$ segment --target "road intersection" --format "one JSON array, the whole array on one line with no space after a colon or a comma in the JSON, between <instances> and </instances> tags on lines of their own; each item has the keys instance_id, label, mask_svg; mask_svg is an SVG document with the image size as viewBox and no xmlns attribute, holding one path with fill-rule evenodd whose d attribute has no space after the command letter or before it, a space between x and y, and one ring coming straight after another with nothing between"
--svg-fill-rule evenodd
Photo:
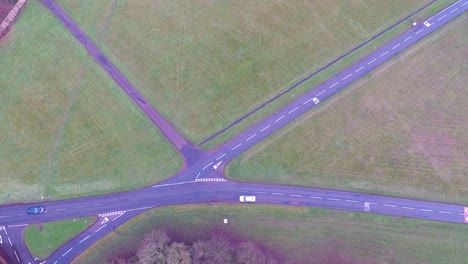
<instances>
[{"instance_id":1,"label":"road intersection","mask_svg":"<svg viewBox=\"0 0 468 264\"><path fill-rule=\"evenodd\" d=\"M202 151L184 138L158 113L105 56L88 37L53 0L40 1L52 12L87 50L90 55L95 59L179 151L186 161L184 168L171 178L156 185L129 192L41 203L47 209L44 214L33 216L27 215L25 210L32 205L19 205L3 206L0 215L1 246L12 245L9 251L19 263L35 263L21 240L21 232L25 225L87 216L98 215L98 220L92 227L65 244L47 259L45 263L68 263L81 252L117 227L144 211L155 207L173 205L214 202L237 203L239 195L251 194L256 195L258 203L283 205L316 207L374 213L456 223L468 223L468 209L461 205L425 201L367 194L323 189L281 185L240 183L226 180L223 174L223 169L226 164L259 142L387 61L413 44L465 12L468 7L468 0L461 0L376 50L352 66L313 89L278 111L212 151ZM12 239L19 242L6 244Z\"/></svg>"}]
</instances>

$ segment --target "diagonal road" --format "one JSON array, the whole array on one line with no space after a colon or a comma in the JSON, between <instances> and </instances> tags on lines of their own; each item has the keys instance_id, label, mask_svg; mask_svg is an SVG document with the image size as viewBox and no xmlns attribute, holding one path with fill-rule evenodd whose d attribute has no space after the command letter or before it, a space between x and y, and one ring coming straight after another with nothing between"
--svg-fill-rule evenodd
<instances>
[{"instance_id":1,"label":"diagonal road","mask_svg":"<svg viewBox=\"0 0 468 264\"><path fill-rule=\"evenodd\" d=\"M19 205L3 206L0 215L0 229L5 230L24 225L72 218L107 213L104 217L114 215L123 215L111 224L102 223L101 226L96 225L66 244L52 255L47 262L53 259L53 263L67 263L77 254L109 232L139 212L158 206L214 202L237 203L239 195L248 194L256 195L259 203L316 207L384 214L455 223L468 223L468 208L460 205L340 191L302 187L265 184L252 184L227 181L223 178L222 170L224 165L269 135L346 87L353 82L374 69L416 42L465 12L468 7L468 0L461 0L383 46L354 65L315 88L217 149L192 162L174 177L158 185L129 192L43 203L47 211L40 215L30 216L25 213L29 205ZM63 11L50 0L42 0L62 22L69 29L75 29L74 36L82 43L88 44L97 49L73 22L63 15ZM116 69L108 60L98 56L103 54L93 49L88 49L91 55L107 67L108 72L113 73ZM194 147L177 134L171 141L182 152L185 145ZM147 104L145 100L140 101L136 90L127 90L121 86L128 95L136 102L140 102L143 106ZM20 259L31 259L27 256L19 256ZM153 109L157 114L153 107L141 109ZM210 178L213 174L218 178ZM124 84L129 82L125 79Z\"/></svg>"},{"instance_id":2,"label":"diagonal road","mask_svg":"<svg viewBox=\"0 0 468 264\"><path fill-rule=\"evenodd\" d=\"M198 159L203 152L182 136L144 97L128 80L119 70L104 54L87 35L55 1L51 0L41 0L41 3L52 12L55 16L80 43L87 51L90 56L98 63L119 86L162 133L169 141L182 155L187 163L189 164Z\"/></svg>"}]
</instances>

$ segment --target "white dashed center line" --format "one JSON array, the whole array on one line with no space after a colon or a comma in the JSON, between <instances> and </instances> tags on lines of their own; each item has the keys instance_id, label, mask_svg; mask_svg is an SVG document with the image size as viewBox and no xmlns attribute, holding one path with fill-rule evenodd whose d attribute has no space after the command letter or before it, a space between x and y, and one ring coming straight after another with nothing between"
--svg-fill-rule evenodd
<instances>
[{"instance_id":1,"label":"white dashed center line","mask_svg":"<svg viewBox=\"0 0 468 264\"><path fill-rule=\"evenodd\" d=\"M104 225L100 227L100 228L95 231L95 233L99 231L106 226L108 225L106 224L104 224Z\"/></svg>"},{"instance_id":2,"label":"white dashed center line","mask_svg":"<svg viewBox=\"0 0 468 264\"><path fill-rule=\"evenodd\" d=\"M296 197L303 197L303 195L300 195L292 194L289 196Z\"/></svg>"},{"instance_id":3,"label":"white dashed center line","mask_svg":"<svg viewBox=\"0 0 468 264\"><path fill-rule=\"evenodd\" d=\"M342 79L345 80L351 76L353 75L351 74L347 75L347 76Z\"/></svg>"},{"instance_id":4,"label":"white dashed center line","mask_svg":"<svg viewBox=\"0 0 468 264\"><path fill-rule=\"evenodd\" d=\"M285 195L282 193L271 193L274 195Z\"/></svg>"},{"instance_id":5,"label":"white dashed center line","mask_svg":"<svg viewBox=\"0 0 468 264\"><path fill-rule=\"evenodd\" d=\"M317 96L319 96L325 92L327 91L325 90L323 90L323 91L316 95Z\"/></svg>"},{"instance_id":6,"label":"white dashed center line","mask_svg":"<svg viewBox=\"0 0 468 264\"><path fill-rule=\"evenodd\" d=\"M346 202L357 203L359 202L355 200L345 200Z\"/></svg>"},{"instance_id":7,"label":"white dashed center line","mask_svg":"<svg viewBox=\"0 0 468 264\"><path fill-rule=\"evenodd\" d=\"M214 163L212 162L210 162L210 163L206 165L206 166L201 169L204 170L212 164Z\"/></svg>"},{"instance_id":8,"label":"white dashed center line","mask_svg":"<svg viewBox=\"0 0 468 264\"><path fill-rule=\"evenodd\" d=\"M367 63L369 64L374 63L372 62L376 61L376 59L374 59L369 62Z\"/></svg>"},{"instance_id":9,"label":"white dashed center line","mask_svg":"<svg viewBox=\"0 0 468 264\"><path fill-rule=\"evenodd\" d=\"M277 122L284 118L285 116L284 115L279 118L274 121ZM311 99L306 102L306 103L311 100L313 99Z\"/></svg>"},{"instance_id":10,"label":"white dashed center line","mask_svg":"<svg viewBox=\"0 0 468 264\"><path fill-rule=\"evenodd\" d=\"M261 129L261 133L262 132L270 127L271 125L270 124Z\"/></svg>"},{"instance_id":11,"label":"white dashed center line","mask_svg":"<svg viewBox=\"0 0 468 264\"><path fill-rule=\"evenodd\" d=\"M217 158L215 159L218 160L225 156L226 154L225 152L224 154L220 156Z\"/></svg>"},{"instance_id":12,"label":"white dashed center line","mask_svg":"<svg viewBox=\"0 0 468 264\"><path fill-rule=\"evenodd\" d=\"M358 72L364 68L364 66L361 66L360 68L355 71L356 72Z\"/></svg>"},{"instance_id":13,"label":"white dashed center line","mask_svg":"<svg viewBox=\"0 0 468 264\"><path fill-rule=\"evenodd\" d=\"M437 21L438 21L446 17L446 15L443 15L443 16L437 19Z\"/></svg>"},{"instance_id":14,"label":"white dashed center line","mask_svg":"<svg viewBox=\"0 0 468 264\"><path fill-rule=\"evenodd\" d=\"M439 211L439 213L448 214L452 214L452 212L443 211Z\"/></svg>"},{"instance_id":15,"label":"white dashed center line","mask_svg":"<svg viewBox=\"0 0 468 264\"><path fill-rule=\"evenodd\" d=\"M290 114L297 110L299 107L297 107L288 112Z\"/></svg>"},{"instance_id":16,"label":"white dashed center line","mask_svg":"<svg viewBox=\"0 0 468 264\"><path fill-rule=\"evenodd\" d=\"M451 13L456 12L454 11L458 10L458 8L456 8L451 11L449 12Z\"/></svg>"},{"instance_id":17,"label":"white dashed center line","mask_svg":"<svg viewBox=\"0 0 468 264\"><path fill-rule=\"evenodd\" d=\"M242 143L241 143L237 145L230 150L234 150L242 145Z\"/></svg>"},{"instance_id":18,"label":"white dashed center line","mask_svg":"<svg viewBox=\"0 0 468 264\"><path fill-rule=\"evenodd\" d=\"M390 207L397 207L395 205L383 204L383 206Z\"/></svg>"},{"instance_id":19,"label":"white dashed center line","mask_svg":"<svg viewBox=\"0 0 468 264\"><path fill-rule=\"evenodd\" d=\"M61 256L63 257L69 253L72 249L71 247L67 252L66 252Z\"/></svg>"},{"instance_id":20,"label":"white dashed center line","mask_svg":"<svg viewBox=\"0 0 468 264\"><path fill-rule=\"evenodd\" d=\"M246 139L246 141L248 141L257 135L258 134L253 134L253 135Z\"/></svg>"},{"instance_id":21,"label":"white dashed center line","mask_svg":"<svg viewBox=\"0 0 468 264\"><path fill-rule=\"evenodd\" d=\"M414 34L418 34L424 30L425 29L422 29L418 31Z\"/></svg>"},{"instance_id":22,"label":"white dashed center line","mask_svg":"<svg viewBox=\"0 0 468 264\"><path fill-rule=\"evenodd\" d=\"M468 4L468 2L465 2L465 3L460 6L463 6L465 5Z\"/></svg>"},{"instance_id":23,"label":"white dashed center line","mask_svg":"<svg viewBox=\"0 0 468 264\"><path fill-rule=\"evenodd\" d=\"M412 38L412 36L409 37L404 40L404 42L405 42Z\"/></svg>"},{"instance_id":24,"label":"white dashed center line","mask_svg":"<svg viewBox=\"0 0 468 264\"><path fill-rule=\"evenodd\" d=\"M322 199L322 197L310 196L309 197L309 198L314 199Z\"/></svg>"},{"instance_id":25,"label":"white dashed center line","mask_svg":"<svg viewBox=\"0 0 468 264\"><path fill-rule=\"evenodd\" d=\"M390 51L385 51L384 53L379 56L382 57L388 53Z\"/></svg>"},{"instance_id":26,"label":"white dashed center line","mask_svg":"<svg viewBox=\"0 0 468 264\"><path fill-rule=\"evenodd\" d=\"M256 191L253 193L261 194L265 194L265 192L260 191Z\"/></svg>"},{"instance_id":27,"label":"white dashed center line","mask_svg":"<svg viewBox=\"0 0 468 264\"><path fill-rule=\"evenodd\" d=\"M421 211L432 212L434 210L424 209L420 209Z\"/></svg>"},{"instance_id":28,"label":"white dashed center line","mask_svg":"<svg viewBox=\"0 0 468 264\"><path fill-rule=\"evenodd\" d=\"M78 242L81 243L88 239L90 236L89 235L80 241Z\"/></svg>"},{"instance_id":29,"label":"white dashed center line","mask_svg":"<svg viewBox=\"0 0 468 264\"><path fill-rule=\"evenodd\" d=\"M331 88L337 85L339 82L337 82L332 85L328 87Z\"/></svg>"},{"instance_id":30,"label":"white dashed center line","mask_svg":"<svg viewBox=\"0 0 468 264\"><path fill-rule=\"evenodd\" d=\"M402 206L401 208L406 209L412 210L415 208Z\"/></svg>"},{"instance_id":31,"label":"white dashed center line","mask_svg":"<svg viewBox=\"0 0 468 264\"><path fill-rule=\"evenodd\" d=\"M309 99L303 103L301 104L304 105L313 100L312 98L310 99ZM275 121L275 122L279 121L282 117L281 118ZM283 117L284 117L284 116L283 115Z\"/></svg>"},{"instance_id":32,"label":"white dashed center line","mask_svg":"<svg viewBox=\"0 0 468 264\"><path fill-rule=\"evenodd\" d=\"M399 45L400 47L400 43L398 43L398 44L392 47L392 49L394 49L398 47Z\"/></svg>"},{"instance_id":33,"label":"white dashed center line","mask_svg":"<svg viewBox=\"0 0 468 264\"><path fill-rule=\"evenodd\" d=\"M338 201L340 201L340 199L334 198L327 198L327 200Z\"/></svg>"}]
</instances>

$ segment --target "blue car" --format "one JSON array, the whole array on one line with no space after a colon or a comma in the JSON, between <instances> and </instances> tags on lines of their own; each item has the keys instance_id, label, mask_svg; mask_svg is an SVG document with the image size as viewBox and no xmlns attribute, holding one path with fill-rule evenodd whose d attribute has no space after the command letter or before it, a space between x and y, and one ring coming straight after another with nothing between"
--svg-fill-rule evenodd
<instances>
[{"instance_id":1,"label":"blue car","mask_svg":"<svg viewBox=\"0 0 468 264\"><path fill-rule=\"evenodd\" d=\"M27 210L27 213L30 214L39 214L43 212L44 212L44 207L40 206L34 206L36 207L32 207Z\"/></svg>"}]
</instances>

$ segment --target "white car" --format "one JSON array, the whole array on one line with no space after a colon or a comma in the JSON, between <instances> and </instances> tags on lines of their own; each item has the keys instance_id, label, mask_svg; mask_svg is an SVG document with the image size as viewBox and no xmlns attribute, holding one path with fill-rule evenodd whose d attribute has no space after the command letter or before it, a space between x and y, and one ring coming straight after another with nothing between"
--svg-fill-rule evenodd
<instances>
[{"instance_id":1,"label":"white car","mask_svg":"<svg viewBox=\"0 0 468 264\"><path fill-rule=\"evenodd\" d=\"M254 203L256 201L256 197L254 196L240 196L239 201L240 199L240 202L244 203L248 202L249 203Z\"/></svg>"}]
</instances>

